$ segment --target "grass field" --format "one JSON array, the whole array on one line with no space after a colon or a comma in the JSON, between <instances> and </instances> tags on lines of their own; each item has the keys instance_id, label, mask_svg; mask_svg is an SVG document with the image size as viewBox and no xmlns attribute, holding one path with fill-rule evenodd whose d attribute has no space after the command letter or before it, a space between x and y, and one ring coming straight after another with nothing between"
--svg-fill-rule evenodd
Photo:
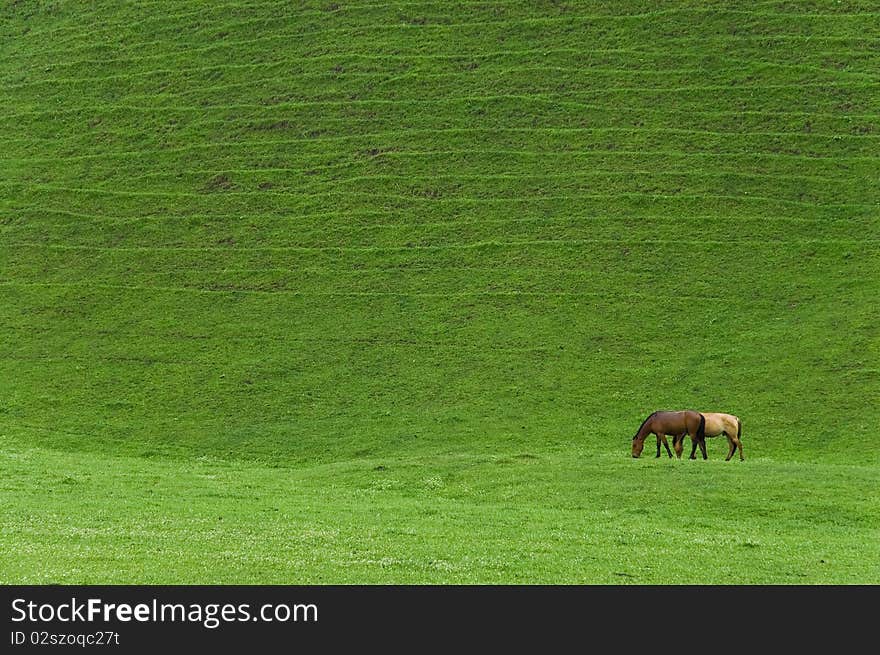
<instances>
[{"instance_id":1,"label":"grass field","mask_svg":"<svg viewBox=\"0 0 880 655\"><path fill-rule=\"evenodd\" d=\"M0 544L1 583L359 583L880 584L880 328L880 13L873 2L303 2L14 2L0 7ZM726 442L709 441L709 461L654 459L652 437L639 461L629 457L630 439L650 411L682 408L734 413L742 418L745 462L724 462Z\"/></svg>"}]
</instances>

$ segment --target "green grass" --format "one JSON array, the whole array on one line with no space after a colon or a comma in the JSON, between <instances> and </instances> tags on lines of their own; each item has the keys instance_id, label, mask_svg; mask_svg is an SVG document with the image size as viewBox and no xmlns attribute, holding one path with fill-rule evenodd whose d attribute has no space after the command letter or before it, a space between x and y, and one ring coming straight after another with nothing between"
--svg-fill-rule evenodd
<instances>
[{"instance_id":1,"label":"green grass","mask_svg":"<svg viewBox=\"0 0 880 655\"><path fill-rule=\"evenodd\" d=\"M16 501L2 505L4 552L3 582L160 583L208 584L389 583L784 584L877 583L880 552L875 468L861 465L788 463L756 458L742 465L726 465L718 456L709 461L632 460L623 453L594 455L582 448L559 448L537 453L494 448L393 458L366 458L310 466L270 467L201 458L187 462L65 453L30 449L4 448L3 463L17 474L3 483L4 499L14 494Z\"/></svg>"},{"instance_id":2,"label":"green grass","mask_svg":"<svg viewBox=\"0 0 880 655\"><path fill-rule=\"evenodd\" d=\"M880 395L880 247L880 14L870 2L644 2L313 2L97 3L17 2L0 7L0 468L0 545L3 582L315 582L880 583L880 448L876 410ZM711 441L709 462L677 461L629 458L630 438L650 411L678 407L735 413L742 418L746 462L723 462L727 444Z\"/></svg>"}]
</instances>

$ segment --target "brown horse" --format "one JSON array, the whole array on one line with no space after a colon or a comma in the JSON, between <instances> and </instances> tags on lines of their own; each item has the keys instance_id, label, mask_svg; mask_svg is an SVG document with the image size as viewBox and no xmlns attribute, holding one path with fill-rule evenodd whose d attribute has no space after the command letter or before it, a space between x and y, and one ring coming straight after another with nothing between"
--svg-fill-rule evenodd
<instances>
[{"instance_id":1,"label":"brown horse","mask_svg":"<svg viewBox=\"0 0 880 655\"><path fill-rule=\"evenodd\" d=\"M672 434L674 446L680 438L682 442L685 435L689 435L695 443L702 441L704 434L705 420L701 414L695 411L688 410L684 411L657 411L648 416L643 422L632 441L632 458L638 458L643 450L645 438L652 433L657 437L657 456L659 459L661 453L660 448L662 441L670 458L672 457L666 436ZM676 448L677 456L681 457L681 448Z\"/></svg>"},{"instance_id":2,"label":"brown horse","mask_svg":"<svg viewBox=\"0 0 880 655\"><path fill-rule=\"evenodd\" d=\"M699 445L704 461L707 457L705 438L718 436L724 434L729 442L729 451L725 461L730 461L737 449L739 450L740 460L744 460L743 450L741 440L742 425L741 421L737 416L721 413L703 413L705 424L703 438L693 440L692 451L689 459L696 459L695 453L698 445ZM679 458L683 447L683 435L679 438L674 437L673 446Z\"/></svg>"}]
</instances>

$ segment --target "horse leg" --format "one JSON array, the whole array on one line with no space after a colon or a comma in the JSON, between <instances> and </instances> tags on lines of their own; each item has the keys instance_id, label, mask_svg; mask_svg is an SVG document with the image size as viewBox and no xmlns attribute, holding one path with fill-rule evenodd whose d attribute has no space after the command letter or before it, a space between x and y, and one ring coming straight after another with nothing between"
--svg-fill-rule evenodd
<instances>
[{"instance_id":1,"label":"horse leg","mask_svg":"<svg viewBox=\"0 0 880 655\"><path fill-rule=\"evenodd\" d=\"M732 457L737 448L733 437L726 433L725 432L729 445L729 451L725 461L729 461Z\"/></svg>"},{"instance_id":2,"label":"horse leg","mask_svg":"<svg viewBox=\"0 0 880 655\"><path fill-rule=\"evenodd\" d=\"M706 460L708 459L707 455L707 451L706 442L705 438L701 438L698 440L703 459Z\"/></svg>"},{"instance_id":3,"label":"horse leg","mask_svg":"<svg viewBox=\"0 0 880 655\"><path fill-rule=\"evenodd\" d=\"M672 458L672 452L671 452L665 433L662 438L663 444L665 448L669 458ZM673 444L675 440L675 439L674 435L673 438Z\"/></svg>"},{"instance_id":4,"label":"horse leg","mask_svg":"<svg viewBox=\"0 0 880 655\"><path fill-rule=\"evenodd\" d=\"M738 447L741 462L744 461L744 458L741 440L738 436L734 436L729 438L733 441L733 451L734 453Z\"/></svg>"},{"instance_id":5,"label":"horse leg","mask_svg":"<svg viewBox=\"0 0 880 655\"><path fill-rule=\"evenodd\" d=\"M680 437L675 437L673 440L673 448L675 451L677 458L681 459L683 448L684 434Z\"/></svg>"},{"instance_id":6,"label":"horse leg","mask_svg":"<svg viewBox=\"0 0 880 655\"><path fill-rule=\"evenodd\" d=\"M694 460L696 459L696 455L695 455L699 440L693 437L692 438L692 450L689 459Z\"/></svg>"},{"instance_id":7,"label":"horse leg","mask_svg":"<svg viewBox=\"0 0 880 655\"><path fill-rule=\"evenodd\" d=\"M661 455L661 441L671 459L672 456L665 433L661 432L656 434L656 448L657 446L656 458L659 458Z\"/></svg>"}]
</instances>

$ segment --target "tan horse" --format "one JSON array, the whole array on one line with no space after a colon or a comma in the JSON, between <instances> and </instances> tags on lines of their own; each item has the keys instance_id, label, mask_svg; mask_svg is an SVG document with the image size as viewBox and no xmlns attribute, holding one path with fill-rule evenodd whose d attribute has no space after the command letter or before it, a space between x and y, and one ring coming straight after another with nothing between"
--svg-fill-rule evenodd
<instances>
[{"instance_id":1,"label":"tan horse","mask_svg":"<svg viewBox=\"0 0 880 655\"><path fill-rule=\"evenodd\" d=\"M721 413L702 413L705 421L703 438L692 439L693 443L690 459L696 459L695 453L698 445L699 445L704 461L707 457L705 438L725 435L729 444L729 451L725 461L730 461L737 449L739 450L740 460L744 460L743 450L741 440L742 425L741 421L737 416ZM683 447L684 434L674 439L673 445L678 456L680 457Z\"/></svg>"},{"instance_id":2,"label":"tan horse","mask_svg":"<svg viewBox=\"0 0 880 655\"><path fill-rule=\"evenodd\" d=\"M671 459L672 455L666 436L673 435L673 445L679 444L678 439L683 442L684 436L689 435L695 443L703 441L705 421L702 415L695 411L687 410L685 411L657 411L648 416L643 422L632 441L632 458L638 458L643 450L645 440L649 434L655 434L657 439L657 458L661 455L661 441ZM679 458L681 457L681 448L677 446L676 451Z\"/></svg>"}]
</instances>

